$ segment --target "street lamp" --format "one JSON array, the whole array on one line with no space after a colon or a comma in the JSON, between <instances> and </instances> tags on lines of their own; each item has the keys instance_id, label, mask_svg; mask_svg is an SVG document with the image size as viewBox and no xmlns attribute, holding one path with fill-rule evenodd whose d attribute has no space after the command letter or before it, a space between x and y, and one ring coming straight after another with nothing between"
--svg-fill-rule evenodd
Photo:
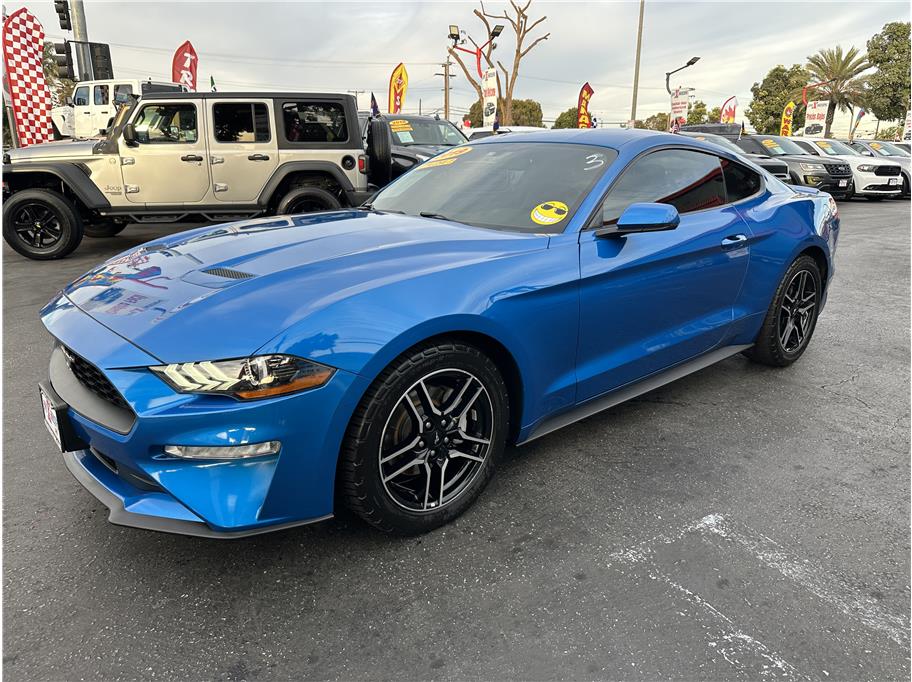
<instances>
[{"instance_id":1,"label":"street lamp","mask_svg":"<svg viewBox=\"0 0 912 682\"><path fill-rule=\"evenodd\" d=\"M461 33L457 25L449 25L449 31L448 38L453 40L453 48L475 56L477 71L480 78L484 78L481 66L481 59L483 54L483 50L496 38L503 32L505 26L497 24L491 29L488 40L483 44L475 49L470 49L460 46L460 43L464 43L464 40L460 40ZM496 49L496 44L492 44L492 49Z\"/></svg>"},{"instance_id":2,"label":"street lamp","mask_svg":"<svg viewBox=\"0 0 912 682\"><path fill-rule=\"evenodd\" d=\"M671 94L670 83L670 76L691 66L698 62L700 58L699 56L694 56L696 57L691 57L685 65L674 70L666 73L666 89L669 95Z\"/></svg>"}]
</instances>

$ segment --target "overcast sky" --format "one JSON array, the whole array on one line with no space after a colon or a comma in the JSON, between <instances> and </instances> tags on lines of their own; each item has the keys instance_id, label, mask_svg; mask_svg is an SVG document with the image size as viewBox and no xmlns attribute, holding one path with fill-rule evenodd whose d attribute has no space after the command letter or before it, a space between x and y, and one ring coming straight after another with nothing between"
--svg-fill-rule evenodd
<instances>
[{"instance_id":1,"label":"overcast sky","mask_svg":"<svg viewBox=\"0 0 912 682\"><path fill-rule=\"evenodd\" d=\"M405 109L417 111L420 97L424 113L442 107L442 78L434 76L446 55L448 25L455 22L477 40L484 31L472 12L477 2L155 2L89 2L85 3L90 40L110 43L116 75L170 80L170 58L178 45L189 38L200 55L199 82L207 89L210 73L220 90L365 90L359 101L366 108L372 90L385 111L389 73L400 60L405 63L411 79ZM712 2L647 0L646 5L637 118L669 108L663 74L700 55L699 63L672 78L672 84L693 87L710 108L737 94L741 110L750 102L750 86L775 65L799 63L822 47L855 45L863 50L867 39L889 21L910 21L909 0L855 0L843 2ZM524 59L514 97L540 100L546 120L575 105L580 85L588 80L595 90L590 109L602 121L626 121L630 116L638 1L564 2L533 0L530 16L548 15L541 29L552 34ZM50 38L62 37L51 0L23 3L42 21ZM464 110L475 100L474 92L456 66L451 103L457 111ZM510 27L498 41L497 57L510 59L514 50ZM500 13L508 2L486 1L488 12ZM21 5L5 2L8 13Z\"/></svg>"}]
</instances>

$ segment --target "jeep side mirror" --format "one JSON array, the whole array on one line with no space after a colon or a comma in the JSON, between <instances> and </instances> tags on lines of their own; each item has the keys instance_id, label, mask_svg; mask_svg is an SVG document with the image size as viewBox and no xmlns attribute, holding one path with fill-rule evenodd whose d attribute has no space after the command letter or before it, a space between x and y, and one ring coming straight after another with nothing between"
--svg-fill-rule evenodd
<instances>
[{"instance_id":1,"label":"jeep side mirror","mask_svg":"<svg viewBox=\"0 0 912 682\"><path fill-rule=\"evenodd\" d=\"M136 133L134 124L130 123L124 124L122 136L124 140L128 145L132 145L136 144Z\"/></svg>"},{"instance_id":2,"label":"jeep side mirror","mask_svg":"<svg viewBox=\"0 0 912 682\"><path fill-rule=\"evenodd\" d=\"M74 106L74 104L72 96L66 96L64 102L66 106Z\"/></svg>"}]
</instances>

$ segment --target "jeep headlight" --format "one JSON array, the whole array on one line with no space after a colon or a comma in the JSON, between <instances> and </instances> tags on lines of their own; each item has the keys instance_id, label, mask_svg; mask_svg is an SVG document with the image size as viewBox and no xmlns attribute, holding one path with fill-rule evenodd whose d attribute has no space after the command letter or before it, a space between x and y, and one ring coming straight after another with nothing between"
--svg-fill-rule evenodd
<instances>
[{"instance_id":1,"label":"jeep headlight","mask_svg":"<svg viewBox=\"0 0 912 682\"><path fill-rule=\"evenodd\" d=\"M271 354L238 359L181 363L149 367L153 372L175 390L182 393L216 394L227 395L244 400L272 397L323 386L331 377L336 369L308 360L291 355Z\"/></svg>"},{"instance_id":2,"label":"jeep headlight","mask_svg":"<svg viewBox=\"0 0 912 682\"><path fill-rule=\"evenodd\" d=\"M857 166L857 170L863 172L875 172L876 166L869 164L862 164Z\"/></svg>"},{"instance_id":3,"label":"jeep headlight","mask_svg":"<svg viewBox=\"0 0 912 682\"><path fill-rule=\"evenodd\" d=\"M800 163L801 168L805 171L824 171L825 169L822 164L814 163Z\"/></svg>"}]
</instances>

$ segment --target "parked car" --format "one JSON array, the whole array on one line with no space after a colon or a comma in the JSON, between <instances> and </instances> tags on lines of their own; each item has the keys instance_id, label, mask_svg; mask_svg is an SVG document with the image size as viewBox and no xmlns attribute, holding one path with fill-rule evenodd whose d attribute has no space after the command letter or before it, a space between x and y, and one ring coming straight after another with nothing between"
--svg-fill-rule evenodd
<instances>
[{"instance_id":1,"label":"parked car","mask_svg":"<svg viewBox=\"0 0 912 682\"><path fill-rule=\"evenodd\" d=\"M884 198L896 197L900 195L903 185L900 166L885 159L865 157L852 148L836 140L793 137L792 140L803 149L813 155L831 159L837 159L848 163L853 173L853 188L846 198L857 195L872 200L880 200Z\"/></svg>"},{"instance_id":2,"label":"parked car","mask_svg":"<svg viewBox=\"0 0 912 682\"><path fill-rule=\"evenodd\" d=\"M377 125L365 151L359 132L355 99L350 95L286 93L167 93L148 93L122 107L106 139L95 141L61 141L8 151L3 159L3 237L21 255L35 259L60 259L75 250L84 234L94 237L114 236L130 222L216 221L240 217L296 213L359 205L376 191L369 183L370 174L388 179L390 159L389 129Z\"/></svg>"},{"instance_id":3,"label":"parked car","mask_svg":"<svg viewBox=\"0 0 912 682\"><path fill-rule=\"evenodd\" d=\"M52 109L52 119L55 129L55 138L60 139L66 137L87 138L102 137L113 122L119 104L127 104L133 96L143 96L156 92L180 92L185 89L178 83L145 81L137 79L109 79L104 80L80 81L76 86L67 106Z\"/></svg>"},{"instance_id":4,"label":"parked car","mask_svg":"<svg viewBox=\"0 0 912 682\"><path fill-rule=\"evenodd\" d=\"M832 280L840 218L833 198L814 189L789 187L720 146L662 132L597 129L497 136L453 148L400 177L359 209L241 221L163 237L109 260L68 285L40 313L55 343L41 397L46 422L72 475L109 508L113 523L209 537L238 537L325 519L344 504L380 530L417 534L447 523L471 506L491 478L506 443L522 444L737 353L776 368L794 363L808 347Z\"/></svg>"},{"instance_id":5,"label":"parked car","mask_svg":"<svg viewBox=\"0 0 912 682\"><path fill-rule=\"evenodd\" d=\"M789 167L789 173L792 184L813 187L826 192L838 199L851 195L853 189L851 168L848 163L841 161L828 162L811 155L788 137L765 135L744 135L735 143L746 152L767 155L785 162Z\"/></svg>"},{"instance_id":6,"label":"parked car","mask_svg":"<svg viewBox=\"0 0 912 682\"><path fill-rule=\"evenodd\" d=\"M904 181L902 194L903 198L910 198L910 187L912 187L912 158L904 151L892 143L874 140L862 140L856 139L852 141L840 140L863 155L875 158L885 158L892 162L900 165Z\"/></svg>"},{"instance_id":7,"label":"parked car","mask_svg":"<svg viewBox=\"0 0 912 682\"><path fill-rule=\"evenodd\" d=\"M448 121L435 116L407 115L385 115L372 119L369 112L360 112L359 123L366 143L370 122L374 119L390 129L392 163L390 167L390 179L382 178L380 184L386 183L440 152L465 142L467 138L455 125Z\"/></svg>"},{"instance_id":8,"label":"parked car","mask_svg":"<svg viewBox=\"0 0 912 682\"><path fill-rule=\"evenodd\" d=\"M470 129L467 134L470 141L474 141L494 135L501 135L513 133L542 132L548 128L527 126L501 126L495 131L492 126L484 126Z\"/></svg>"},{"instance_id":9,"label":"parked car","mask_svg":"<svg viewBox=\"0 0 912 682\"><path fill-rule=\"evenodd\" d=\"M766 155L748 153L728 138L710 133L693 132L682 130L679 134L719 145L730 151L744 156L779 179L785 182L791 182L788 164Z\"/></svg>"}]
</instances>

